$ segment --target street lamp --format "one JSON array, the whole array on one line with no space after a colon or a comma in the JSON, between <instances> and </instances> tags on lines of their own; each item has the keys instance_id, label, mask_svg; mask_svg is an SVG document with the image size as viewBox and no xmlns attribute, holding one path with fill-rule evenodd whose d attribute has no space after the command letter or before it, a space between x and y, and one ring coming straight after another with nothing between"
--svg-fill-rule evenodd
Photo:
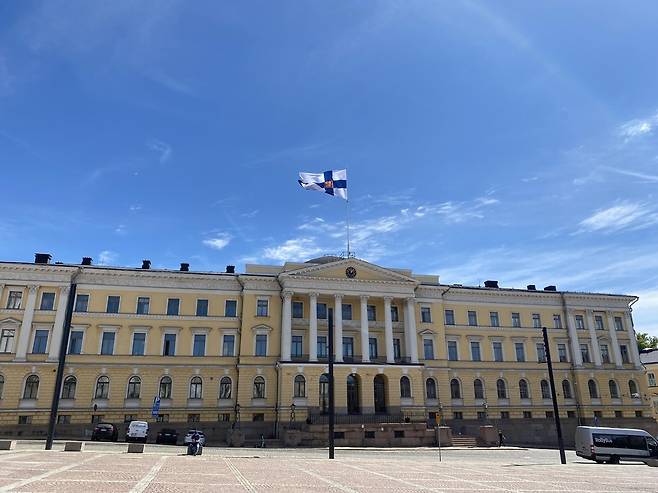
<instances>
[{"instance_id":1,"label":"street lamp","mask_svg":"<svg viewBox=\"0 0 658 493\"><path fill-rule=\"evenodd\" d=\"M562 464L566 464L566 457L565 453L558 406L553 371L550 349L546 327L542 327L542 332L544 343L546 361L548 368L550 386L551 390L551 394L553 402L554 416L561 462Z\"/></svg>"}]
</instances>

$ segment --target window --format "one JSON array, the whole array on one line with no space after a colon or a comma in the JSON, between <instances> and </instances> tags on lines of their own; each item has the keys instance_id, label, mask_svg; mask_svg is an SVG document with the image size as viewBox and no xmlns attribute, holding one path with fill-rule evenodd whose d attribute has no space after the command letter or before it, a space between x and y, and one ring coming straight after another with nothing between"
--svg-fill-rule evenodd
<instances>
[{"instance_id":1,"label":"window","mask_svg":"<svg viewBox=\"0 0 658 493\"><path fill-rule=\"evenodd\" d=\"M452 379L450 383L451 398L454 399L461 399L461 390L459 381L456 379Z\"/></svg>"},{"instance_id":2,"label":"window","mask_svg":"<svg viewBox=\"0 0 658 493\"><path fill-rule=\"evenodd\" d=\"M398 307L394 305L392 305L391 308L391 321L394 322L398 322L399 320L399 314Z\"/></svg>"},{"instance_id":3,"label":"window","mask_svg":"<svg viewBox=\"0 0 658 493\"><path fill-rule=\"evenodd\" d=\"M209 305L207 299L197 299L196 304L196 310L195 312L196 316L200 317L204 317L208 316L208 309Z\"/></svg>"},{"instance_id":4,"label":"window","mask_svg":"<svg viewBox=\"0 0 658 493\"><path fill-rule=\"evenodd\" d=\"M605 363L610 363L610 356L608 346L607 344L601 344L600 347L602 362Z\"/></svg>"},{"instance_id":5,"label":"window","mask_svg":"<svg viewBox=\"0 0 658 493\"><path fill-rule=\"evenodd\" d=\"M636 410L635 413L635 417L639 417L639 418L643 417L643 411L639 410Z\"/></svg>"},{"instance_id":6,"label":"window","mask_svg":"<svg viewBox=\"0 0 658 493\"><path fill-rule=\"evenodd\" d=\"M159 395L160 399L171 399L172 389L172 380L169 376L165 376L161 378L159 386Z\"/></svg>"},{"instance_id":7,"label":"window","mask_svg":"<svg viewBox=\"0 0 658 493\"><path fill-rule=\"evenodd\" d=\"M137 356L144 356L145 352L146 333L142 332L134 332L133 335L132 347L131 354Z\"/></svg>"},{"instance_id":8,"label":"window","mask_svg":"<svg viewBox=\"0 0 658 493\"><path fill-rule=\"evenodd\" d=\"M373 337L369 337L369 357L370 359L374 359L378 358L377 338Z\"/></svg>"},{"instance_id":9,"label":"window","mask_svg":"<svg viewBox=\"0 0 658 493\"><path fill-rule=\"evenodd\" d=\"M512 327L519 328L521 327L520 313L513 312L511 315Z\"/></svg>"},{"instance_id":10,"label":"window","mask_svg":"<svg viewBox=\"0 0 658 493\"><path fill-rule=\"evenodd\" d=\"M524 344L519 342L515 343L516 361L519 362L524 362L525 360L525 355Z\"/></svg>"},{"instance_id":11,"label":"window","mask_svg":"<svg viewBox=\"0 0 658 493\"><path fill-rule=\"evenodd\" d=\"M107 300L106 311L108 313L119 313L120 301L120 296L108 296Z\"/></svg>"},{"instance_id":12,"label":"window","mask_svg":"<svg viewBox=\"0 0 658 493\"><path fill-rule=\"evenodd\" d=\"M435 400L437 399L436 382L433 378L428 378L426 381L425 385L426 389L426 398L429 400Z\"/></svg>"},{"instance_id":13,"label":"window","mask_svg":"<svg viewBox=\"0 0 658 493\"><path fill-rule=\"evenodd\" d=\"M520 399L530 399L528 384L526 380L522 378L519 382L519 395Z\"/></svg>"},{"instance_id":14,"label":"window","mask_svg":"<svg viewBox=\"0 0 658 493\"><path fill-rule=\"evenodd\" d=\"M471 326L477 326L477 313L474 311L468 311L468 325Z\"/></svg>"},{"instance_id":15,"label":"window","mask_svg":"<svg viewBox=\"0 0 658 493\"><path fill-rule=\"evenodd\" d=\"M132 376L129 380L128 384L127 395L127 399L139 399L141 391L141 379L137 376Z\"/></svg>"},{"instance_id":16,"label":"window","mask_svg":"<svg viewBox=\"0 0 658 493\"><path fill-rule=\"evenodd\" d=\"M265 398L265 381L262 376L258 376L254 379L253 388L253 398L260 399Z\"/></svg>"},{"instance_id":17,"label":"window","mask_svg":"<svg viewBox=\"0 0 658 493\"><path fill-rule=\"evenodd\" d=\"M464 419L463 418L463 412L459 411L455 411L454 413L453 411L453 419L458 420Z\"/></svg>"},{"instance_id":18,"label":"window","mask_svg":"<svg viewBox=\"0 0 658 493\"><path fill-rule=\"evenodd\" d=\"M498 362L502 362L503 360L503 349L502 342L496 341L494 341L492 345L493 349L493 351L494 361Z\"/></svg>"},{"instance_id":19,"label":"window","mask_svg":"<svg viewBox=\"0 0 658 493\"><path fill-rule=\"evenodd\" d=\"M431 323L431 311L430 307L425 306L421 306L421 322L424 323Z\"/></svg>"},{"instance_id":20,"label":"window","mask_svg":"<svg viewBox=\"0 0 658 493\"><path fill-rule=\"evenodd\" d=\"M225 312L224 316L227 317L236 317L237 315L237 301L235 300L226 300L225 303ZM266 314L267 312L267 307L266 305L265 312ZM263 301L267 301L265 300L260 300Z\"/></svg>"},{"instance_id":21,"label":"window","mask_svg":"<svg viewBox=\"0 0 658 493\"><path fill-rule=\"evenodd\" d=\"M627 364L630 362L629 358L628 347L625 345L621 345L619 346L622 359L622 363Z\"/></svg>"},{"instance_id":22,"label":"window","mask_svg":"<svg viewBox=\"0 0 658 493\"><path fill-rule=\"evenodd\" d=\"M115 339L115 332L103 332L102 336L101 347L101 355L111 355L113 354Z\"/></svg>"},{"instance_id":23,"label":"window","mask_svg":"<svg viewBox=\"0 0 658 493\"><path fill-rule=\"evenodd\" d=\"M473 384L474 388L474 395L475 399L484 399L484 387L481 379L475 379Z\"/></svg>"},{"instance_id":24,"label":"window","mask_svg":"<svg viewBox=\"0 0 658 493\"><path fill-rule=\"evenodd\" d=\"M220 383L219 399L231 399L232 387L232 382L229 376L225 376L221 378Z\"/></svg>"},{"instance_id":25,"label":"window","mask_svg":"<svg viewBox=\"0 0 658 493\"><path fill-rule=\"evenodd\" d=\"M540 385L541 389L541 393L542 399L552 399L551 394L550 387L548 381L545 380L541 380Z\"/></svg>"},{"instance_id":26,"label":"window","mask_svg":"<svg viewBox=\"0 0 658 493\"><path fill-rule=\"evenodd\" d=\"M603 317L599 315L597 315L593 318L595 318L595 326L596 330L604 330L605 327L604 326Z\"/></svg>"},{"instance_id":27,"label":"window","mask_svg":"<svg viewBox=\"0 0 658 493\"><path fill-rule=\"evenodd\" d=\"M24 424L24 425L33 423L32 422L32 416L20 415L18 418L18 424Z\"/></svg>"},{"instance_id":28,"label":"window","mask_svg":"<svg viewBox=\"0 0 658 493\"><path fill-rule=\"evenodd\" d=\"M291 357L302 357L303 349L303 336L297 335L293 335L291 339Z\"/></svg>"},{"instance_id":29,"label":"window","mask_svg":"<svg viewBox=\"0 0 658 493\"><path fill-rule=\"evenodd\" d=\"M68 354L82 354L82 347L84 332L76 330L72 330L70 334L69 343Z\"/></svg>"},{"instance_id":30,"label":"window","mask_svg":"<svg viewBox=\"0 0 658 493\"><path fill-rule=\"evenodd\" d=\"M543 342L539 342L541 343L536 343L537 358L538 362L543 363L547 362L546 361L546 354L545 347Z\"/></svg>"},{"instance_id":31,"label":"window","mask_svg":"<svg viewBox=\"0 0 658 493\"><path fill-rule=\"evenodd\" d=\"M648 380L649 386L654 387L656 386L656 381L655 374L653 373L648 373Z\"/></svg>"},{"instance_id":32,"label":"window","mask_svg":"<svg viewBox=\"0 0 658 493\"><path fill-rule=\"evenodd\" d=\"M618 331L623 331L624 329L624 327L622 317L616 316L614 318L614 322L615 330Z\"/></svg>"},{"instance_id":33,"label":"window","mask_svg":"<svg viewBox=\"0 0 658 493\"><path fill-rule=\"evenodd\" d=\"M424 358L426 360L433 360L434 358L433 340L425 338L424 340L423 338Z\"/></svg>"},{"instance_id":34,"label":"window","mask_svg":"<svg viewBox=\"0 0 658 493\"><path fill-rule=\"evenodd\" d=\"M267 334L256 334L255 356L266 356L267 352Z\"/></svg>"},{"instance_id":35,"label":"window","mask_svg":"<svg viewBox=\"0 0 658 493\"><path fill-rule=\"evenodd\" d=\"M411 386L409 378L406 376L404 376L400 378L400 394L401 398L411 398Z\"/></svg>"},{"instance_id":36,"label":"window","mask_svg":"<svg viewBox=\"0 0 658 493\"><path fill-rule=\"evenodd\" d=\"M623 418L623 411L617 410L615 410L615 418Z\"/></svg>"},{"instance_id":37,"label":"window","mask_svg":"<svg viewBox=\"0 0 658 493\"><path fill-rule=\"evenodd\" d=\"M176 334L172 333L165 333L163 343L163 356L174 356L176 348Z\"/></svg>"},{"instance_id":38,"label":"window","mask_svg":"<svg viewBox=\"0 0 658 493\"><path fill-rule=\"evenodd\" d=\"M507 399L507 391L505 381L501 379L498 379L496 385L497 391L497 395L499 399Z\"/></svg>"},{"instance_id":39,"label":"window","mask_svg":"<svg viewBox=\"0 0 658 493\"><path fill-rule=\"evenodd\" d=\"M481 361L480 343L475 341L471 341L470 344L472 361Z\"/></svg>"},{"instance_id":40,"label":"window","mask_svg":"<svg viewBox=\"0 0 658 493\"><path fill-rule=\"evenodd\" d=\"M61 397L63 399L74 399L76 391L77 381L75 377L69 374L64 380Z\"/></svg>"},{"instance_id":41,"label":"window","mask_svg":"<svg viewBox=\"0 0 658 493\"><path fill-rule=\"evenodd\" d=\"M192 413L187 415L187 422L190 423L196 423L200 422L200 414L196 413Z\"/></svg>"},{"instance_id":42,"label":"window","mask_svg":"<svg viewBox=\"0 0 658 493\"><path fill-rule=\"evenodd\" d=\"M105 376L101 376L97 379L96 386L94 396L95 399L108 399L110 381L109 377Z\"/></svg>"},{"instance_id":43,"label":"window","mask_svg":"<svg viewBox=\"0 0 658 493\"><path fill-rule=\"evenodd\" d=\"M615 381L613 380L609 380L609 385L610 397L613 399L618 399L619 397L618 387Z\"/></svg>"},{"instance_id":44,"label":"window","mask_svg":"<svg viewBox=\"0 0 658 493\"><path fill-rule=\"evenodd\" d=\"M8 353L12 352L13 348L13 343L15 335L15 329L2 329L0 332L0 353Z\"/></svg>"},{"instance_id":45,"label":"window","mask_svg":"<svg viewBox=\"0 0 658 493\"><path fill-rule=\"evenodd\" d=\"M545 411L545 417L548 419L553 419L554 417L554 412L552 411Z\"/></svg>"},{"instance_id":46,"label":"window","mask_svg":"<svg viewBox=\"0 0 658 493\"><path fill-rule=\"evenodd\" d=\"M566 344L559 344L557 345L558 351L558 356L559 362L566 362L568 361L567 356L567 351Z\"/></svg>"},{"instance_id":47,"label":"window","mask_svg":"<svg viewBox=\"0 0 658 493\"><path fill-rule=\"evenodd\" d=\"M399 338L394 338L393 343L394 355L394 359L398 360L401 359L401 343Z\"/></svg>"},{"instance_id":48,"label":"window","mask_svg":"<svg viewBox=\"0 0 658 493\"><path fill-rule=\"evenodd\" d=\"M0 399L2 399L4 387L5 379L4 381L4 376L0 374Z\"/></svg>"},{"instance_id":49,"label":"window","mask_svg":"<svg viewBox=\"0 0 658 493\"><path fill-rule=\"evenodd\" d=\"M493 327L499 327L500 325L499 320L499 316L498 312L490 312L490 325Z\"/></svg>"},{"instance_id":50,"label":"window","mask_svg":"<svg viewBox=\"0 0 658 493\"><path fill-rule=\"evenodd\" d=\"M571 386L569 381L565 379L565 380L562 381L562 385L563 397L566 399L572 399L572 395Z\"/></svg>"},{"instance_id":51,"label":"window","mask_svg":"<svg viewBox=\"0 0 658 493\"><path fill-rule=\"evenodd\" d=\"M509 411L501 411L500 414L501 419L509 419L510 417Z\"/></svg>"},{"instance_id":52,"label":"window","mask_svg":"<svg viewBox=\"0 0 658 493\"><path fill-rule=\"evenodd\" d=\"M8 296L7 309L21 309L22 296L23 295L22 291L10 291Z\"/></svg>"},{"instance_id":53,"label":"window","mask_svg":"<svg viewBox=\"0 0 658 493\"><path fill-rule=\"evenodd\" d=\"M306 397L306 391L305 386L306 382L304 376L300 375L296 375L294 379L294 397L299 398Z\"/></svg>"},{"instance_id":54,"label":"window","mask_svg":"<svg viewBox=\"0 0 658 493\"><path fill-rule=\"evenodd\" d=\"M190 380L189 391L189 399L202 399L202 380L200 376L195 376Z\"/></svg>"},{"instance_id":55,"label":"window","mask_svg":"<svg viewBox=\"0 0 658 493\"><path fill-rule=\"evenodd\" d=\"M376 321L376 306L374 305L367 305L367 320L370 321Z\"/></svg>"},{"instance_id":56,"label":"window","mask_svg":"<svg viewBox=\"0 0 658 493\"><path fill-rule=\"evenodd\" d=\"M94 424L100 423L103 422L104 416L102 415L92 415L91 419L91 423Z\"/></svg>"},{"instance_id":57,"label":"window","mask_svg":"<svg viewBox=\"0 0 658 493\"><path fill-rule=\"evenodd\" d=\"M303 318L303 302L299 301L293 301L292 304L292 318L301 319Z\"/></svg>"},{"instance_id":58,"label":"window","mask_svg":"<svg viewBox=\"0 0 658 493\"><path fill-rule=\"evenodd\" d=\"M597 399L599 398L598 389L596 383L592 378L588 382L588 386L589 394L591 399Z\"/></svg>"},{"instance_id":59,"label":"window","mask_svg":"<svg viewBox=\"0 0 658 493\"><path fill-rule=\"evenodd\" d=\"M205 356L206 336L205 334L194 334L193 351L193 356L200 357Z\"/></svg>"},{"instance_id":60,"label":"window","mask_svg":"<svg viewBox=\"0 0 658 493\"><path fill-rule=\"evenodd\" d=\"M579 329L585 329L584 321L584 317L581 315L576 315L575 318L576 328Z\"/></svg>"},{"instance_id":61,"label":"window","mask_svg":"<svg viewBox=\"0 0 658 493\"><path fill-rule=\"evenodd\" d=\"M40 306L40 310L54 310L55 293L53 292L44 292L42 294Z\"/></svg>"},{"instance_id":62,"label":"window","mask_svg":"<svg viewBox=\"0 0 658 493\"><path fill-rule=\"evenodd\" d=\"M451 361L457 361L458 359L458 353L457 342L455 341L448 341L447 345L448 349L448 359Z\"/></svg>"},{"instance_id":63,"label":"window","mask_svg":"<svg viewBox=\"0 0 658 493\"><path fill-rule=\"evenodd\" d=\"M137 304L137 308L136 313L139 314L149 314L150 302L150 298L146 297L138 297Z\"/></svg>"},{"instance_id":64,"label":"window","mask_svg":"<svg viewBox=\"0 0 658 493\"><path fill-rule=\"evenodd\" d=\"M175 316L179 315L180 303L180 299L176 298L169 298L167 304L167 315L170 316Z\"/></svg>"},{"instance_id":65,"label":"window","mask_svg":"<svg viewBox=\"0 0 658 493\"><path fill-rule=\"evenodd\" d=\"M47 351L47 347L49 331L47 330L36 330L33 343L32 354L45 354Z\"/></svg>"},{"instance_id":66,"label":"window","mask_svg":"<svg viewBox=\"0 0 658 493\"><path fill-rule=\"evenodd\" d=\"M269 304L267 299L261 299L257 300L257 307L256 316L261 317L266 317L268 316L268 312Z\"/></svg>"},{"instance_id":67,"label":"window","mask_svg":"<svg viewBox=\"0 0 658 493\"><path fill-rule=\"evenodd\" d=\"M127 424L128 424L132 421L137 420L138 416L136 415L126 414L125 416L124 414L124 418L123 422Z\"/></svg>"},{"instance_id":68,"label":"window","mask_svg":"<svg viewBox=\"0 0 658 493\"><path fill-rule=\"evenodd\" d=\"M639 398L639 394L637 385L635 381L630 379L628 383L629 387L629 391L631 398Z\"/></svg>"},{"instance_id":69,"label":"window","mask_svg":"<svg viewBox=\"0 0 658 493\"><path fill-rule=\"evenodd\" d=\"M57 423L60 424L70 424L71 422L71 415L58 415L57 418Z\"/></svg>"},{"instance_id":70,"label":"window","mask_svg":"<svg viewBox=\"0 0 658 493\"><path fill-rule=\"evenodd\" d=\"M455 321L454 310L448 309L447 308L444 312L445 318L445 324L448 325L455 325Z\"/></svg>"},{"instance_id":71,"label":"window","mask_svg":"<svg viewBox=\"0 0 658 493\"><path fill-rule=\"evenodd\" d=\"M353 338L351 337L343 337L342 341L343 349L343 356L346 357L350 358L354 356Z\"/></svg>"},{"instance_id":72,"label":"window","mask_svg":"<svg viewBox=\"0 0 658 493\"><path fill-rule=\"evenodd\" d=\"M531 419L532 417L532 412L530 411L523 411L523 418L526 419Z\"/></svg>"},{"instance_id":73,"label":"window","mask_svg":"<svg viewBox=\"0 0 658 493\"><path fill-rule=\"evenodd\" d=\"M595 418L602 418L602 412L600 411L594 411L593 414Z\"/></svg>"},{"instance_id":74,"label":"window","mask_svg":"<svg viewBox=\"0 0 658 493\"><path fill-rule=\"evenodd\" d=\"M352 305L350 304L342 304L342 319L345 320L352 320Z\"/></svg>"},{"instance_id":75,"label":"window","mask_svg":"<svg viewBox=\"0 0 658 493\"><path fill-rule=\"evenodd\" d=\"M534 313L532 316L533 323L533 327L536 328L541 328L541 319L540 314Z\"/></svg>"},{"instance_id":76,"label":"window","mask_svg":"<svg viewBox=\"0 0 658 493\"><path fill-rule=\"evenodd\" d=\"M75 307L74 311L77 312L88 312L89 295L85 294L77 294L76 297Z\"/></svg>"},{"instance_id":77,"label":"window","mask_svg":"<svg viewBox=\"0 0 658 493\"><path fill-rule=\"evenodd\" d=\"M317 339L317 356L320 358L327 358L328 356L327 340L327 336L318 336Z\"/></svg>"},{"instance_id":78,"label":"window","mask_svg":"<svg viewBox=\"0 0 658 493\"><path fill-rule=\"evenodd\" d=\"M590 363L589 350L589 348L587 344L581 344L580 347L581 355L583 363Z\"/></svg>"},{"instance_id":79,"label":"window","mask_svg":"<svg viewBox=\"0 0 658 493\"><path fill-rule=\"evenodd\" d=\"M235 336L231 334L225 334L223 337L222 355L228 357L233 357L234 355Z\"/></svg>"},{"instance_id":80,"label":"window","mask_svg":"<svg viewBox=\"0 0 658 493\"><path fill-rule=\"evenodd\" d=\"M573 411L569 410L568 412L567 410L567 418L575 419L576 415L575 411Z\"/></svg>"},{"instance_id":81,"label":"window","mask_svg":"<svg viewBox=\"0 0 658 493\"><path fill-rule=\"evenodd\" d=\"M264 413L254 413L252 416L252 421L255 422L263 422L264 420ZM336 433L338 433L337 431Z\"/></svg>"},{"instance_id":82,"label":"window","mask_svg":"<svg viewBox=\"0 0 658 493\"><path fill-rule=\"evenodd\" d=\"M327 304L325 303L317 303L316 308L317 319L323 319L321 320L327 319Z\"/></svg>"},{"instance_id":83,"label":"window","mask_svg":"<svg viewBox=\"0 0 658 493\"><path fill-rule=\"evenodd\" d=\"M561 315L559 314L554 314L553 317L553 327L557 329L558 329L562 328L561 317Z\"/></svg>"}]
</instances>

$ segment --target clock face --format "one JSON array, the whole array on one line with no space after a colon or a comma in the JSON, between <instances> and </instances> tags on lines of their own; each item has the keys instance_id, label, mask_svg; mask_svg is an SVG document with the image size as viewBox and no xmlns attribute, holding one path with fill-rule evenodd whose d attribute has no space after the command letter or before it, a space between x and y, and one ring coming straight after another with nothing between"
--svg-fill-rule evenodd
<instances>
[{"instance_id":1,"label":"clock face","mask_svg":"<svg viewBox=\"0 0 658 493\"><path fill-rule=\"evenodd\" d=\"M357 272L355 268L353 267L348 267L345 272L347 277L350 278L355 278L357 274Z\"/></svg>"}]
</instances>

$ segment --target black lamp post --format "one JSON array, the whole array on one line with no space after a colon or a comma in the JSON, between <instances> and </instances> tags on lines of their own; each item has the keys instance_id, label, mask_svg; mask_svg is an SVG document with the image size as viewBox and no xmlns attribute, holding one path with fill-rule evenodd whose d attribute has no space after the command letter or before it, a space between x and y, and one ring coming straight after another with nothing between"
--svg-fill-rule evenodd
<instances>
[{"instance_id":1,"label":"black lamp post","mask_svg":"<svg viewBox=\"0 0 658 493\"><path fill-rule=\"evenodd\" d=\"M566 464L566 457L564 447L557 399L553 371L550 349L546 327L542 327L542 331L544 343L546 360L548 368L550 386L553 404L555 423L561 462L562 464Z\"/></svg>"}]
</instances>

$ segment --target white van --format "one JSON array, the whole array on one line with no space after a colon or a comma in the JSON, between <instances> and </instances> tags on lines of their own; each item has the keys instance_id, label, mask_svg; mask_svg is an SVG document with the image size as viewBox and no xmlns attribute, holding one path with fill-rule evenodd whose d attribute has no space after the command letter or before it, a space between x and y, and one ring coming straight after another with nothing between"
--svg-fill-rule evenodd
<instances>
[{"instance_id":1,"label":"white van","mask_svg":"<svg viewBox=\"0 0 658 493\"><path fill-rule=\"evenodd\" d=\"M143 421L131 421L128 428L126 435L126 442L141 442L146 443L148 432L149 427L147 422Z\"/></svg>"},{"instance_id":2,"label":"white van","mask_svg":"<svg viewBox=\"0 0 658 493\"><path fill-rule=\"evenodd\" d=\"M576 454L581 457L601 463L605 462L612 463L617 463L621 460L642 461L658 458L658 443L652 435L642 429L633 429L578 426L576 432L575 442L576 446Z\"/></svg>"}]
</instances>

